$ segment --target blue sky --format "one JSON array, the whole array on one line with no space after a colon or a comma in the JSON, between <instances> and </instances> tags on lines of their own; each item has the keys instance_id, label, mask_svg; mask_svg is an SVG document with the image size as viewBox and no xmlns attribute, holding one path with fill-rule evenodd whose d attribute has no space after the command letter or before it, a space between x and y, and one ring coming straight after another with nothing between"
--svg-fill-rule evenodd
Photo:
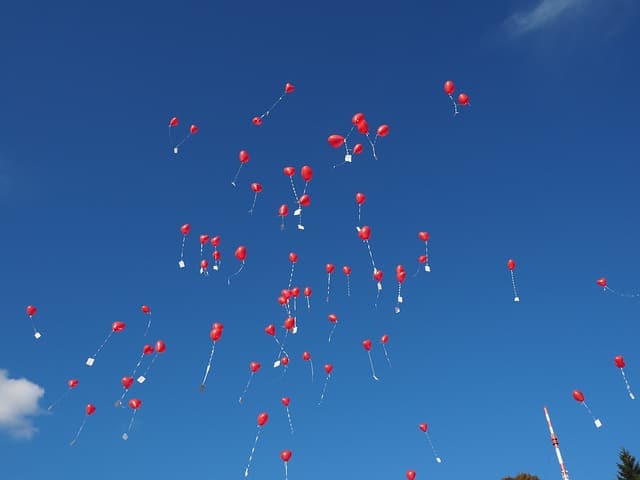
<instances>
[{"instance_id":1,"label":"blue sky","mask_svg":"<svg viewBox=\"0 0 640 480\"><path fill-rule=\"evenodd\" d=\"M570 475L576 478L612 477L621 445L640 457L637 404L628 398L612 357L624 354L630 383L640 391L637 314L638 301L603 293L594 280L605 275L613 289L638 293L637 152L639 70L633 60L638 39L638 7L630 0L540 0L511 2L362 2L307 4L256 2L214 8L206 2L80 3L16 2L3 8L1 23L0 203L4 228L0 350L0 391L5 397L0 412L0 477L40 479L44 470L64 479L113 479L153 474L157 478L241 478L256 431L256 415L269 411L249 478L285 478L279 451L292 449L288 478L404 478L405 470L416 469L419 478L458 478L472 471L487 479L528 471L546 479L560 476L542 411L548 405ZM262 329L285 319L276 297L289 281L289 251L299 253L294 284L313 287L312 310L298 309L299 333L287 342L292 359L286 375L270 367L278 348ZM142 303L152 307L151 341L165 339L168 351L156 361L147 381L130 392L143 401L128 442L122 440L130 414L112 406L122 391L118 380L132 369L145 342ZM353 113L364 112L371 126L390 124L390 136L379 140L377 163L367 150L350 165L334 169L343 154L327 145L327 135L347 133ZM281 233L277 207L293 201L283 166L314 168L302 233L290 215ZM385 275L382 301L377 309L367 249L357 237L355 192L367 194L361 221L372 228L371 247ZM222 269L203 279L197 272L199 233L221 235ZM226 324L205 394L197 391L210 350L209 329L214 320ZM201 128L174 156L167 143L167 123L173 115L180 117L180 133L194 122ZM330 304L324 302L326 262L353 267L350 298L340 271L333 278ZM455 118L442 86L450 78L472 103ZM431 272L411 278L424 245L416 238L419 230L428 230ZM408 272L401 314L394 314L395 266L402 263ZM127 329L111 339L91 369L84 365L117 319L127 322ZM278 97L287 81L297 86L258 128L250 123ZM227 276L239 267L232 253L239 244L249 250L244 271L228 287ZM36 320L45 337L35 342L23 308L30 303L39 308ZM263 363L242 406L237 403L253 359ZM182 223L191 223L184 271L177 268ZM587 412L570 395L577 387L605 427L596 430ZM76 446L69 446L89 401L97 406ZM50 415L45 410L75 376L81 383ZM514 304L506 259L514 258L521 302ZM372 354L380 381L372 381L362 339L374 339ZM443 463L437 464L417 425L425 421ZM335 365L323 405L318 407L325 362ZM235 190L231 185L241 148L251 152ZM392 368L387 367L377 339L388 332ZM290 396L295 435L291 437L281 396ZM248 215L254 180L264 185L252 217ZM327 343L329 312L340 318L332 343ZM313 384L302 351L311 351L317 375Z\"/></svg>"}]
</instances>

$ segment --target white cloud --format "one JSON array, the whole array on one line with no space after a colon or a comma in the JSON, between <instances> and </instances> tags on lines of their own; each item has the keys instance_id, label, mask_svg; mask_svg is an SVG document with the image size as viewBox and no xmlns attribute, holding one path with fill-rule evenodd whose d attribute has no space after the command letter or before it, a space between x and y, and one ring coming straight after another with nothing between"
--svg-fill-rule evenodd
<instances>
[{"instance_id":1,"label":"white cloud","mask_svg":"<svg viewBox=\"0 0 640 480\"><path fill-rule=\"evenodd\" d=\"M37 431L32 422L31 417L40 413L38 402L45 392L43 388L36 384L24 378L18 379L9 378L6 370L0 369L0 430L4 430L14 437L20 439L30 439Z\"/></svg>"},{"instance_id":2,"label":"white cloud","mask_svg":"<svg viewBox=\"0 0 640 480\"><path fill-rule=\"evenodd\" d=\"M526 12L518 12L511 16L507 21L507 26L516 34L524 34L547 26L558 20L564 15L569 12L584 8L594 3L594 0L541 0L534 8Z\"/></svg>"}]
</instances>

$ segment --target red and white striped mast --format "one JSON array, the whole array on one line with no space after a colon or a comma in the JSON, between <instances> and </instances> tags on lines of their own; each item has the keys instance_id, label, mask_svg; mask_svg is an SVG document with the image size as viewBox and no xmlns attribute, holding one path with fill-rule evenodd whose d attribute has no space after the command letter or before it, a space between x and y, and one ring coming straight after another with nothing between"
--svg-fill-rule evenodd
<instances>
[{"instance_id":1,"label":"red and white striped mast","mask_svg":"<svg viewBox=\"0 0 640 480\"><path fill-rule=\"evenodd\" d=\"M549 429L550 432L552 445L554 446L555 451L561 470L562 480L570 480L569 477L568 472L564 464L562 456L560 451L558 439L554 432L548 410L545 405L544 411Z\"/></svg>"}]
</instances>

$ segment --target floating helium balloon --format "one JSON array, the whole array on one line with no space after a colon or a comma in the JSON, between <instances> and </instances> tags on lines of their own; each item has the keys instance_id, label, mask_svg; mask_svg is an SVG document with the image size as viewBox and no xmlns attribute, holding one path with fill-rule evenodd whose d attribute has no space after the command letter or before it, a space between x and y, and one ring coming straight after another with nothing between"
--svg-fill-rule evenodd
<instances>
[{"instance_id":1,"label":"floating helium balloon","mask_svg":"<svg viewBox=\"0 0 640 480\"><path fill-rule=\"evenodd\" d=\"M623 355L619 355L614 358L614 362L616 366L620 369L622 376L626 386L626 388L630 398L633 400L635 399L635 395L632 393L630 385L626 377L624 369L625 365L626 366Z\"/></svg>"},{"instance_id":2,"label":"floating helium balloon","mask_svg":"<svg viewBox=\"0 0 640 480\"><path fill-rule=\"evenodd\" d=\"M301 169L300 173L302 177L305 182L305 186L303 191L303 195L306 194L309 184L313 177L313 171L311 167L307 165L304 165Z\"/></svg>"},{"instance_id":3,"label":"floating helium balloon","mask_svg":"<svg viewBox=\"0 0 640 480\"><path fill-rule=\"evenodd\" d=\"M289 210L287 205L286 204L282 204L279 208L278 210L278 214L281 218L281 230L284 230L285 225L284 220L284 219L288 214Z\"/></svg>"},{"instance_id":4,"label":"floating helium balloon","mask_svg":"<svg viewBox=\"0 0 640 480\"><path fill-rule=\"evenodd\" d=\"M132 376L124 376L126 377L122 377L121 382L120 382L123 388L123 392L120 398L115 402L114 406L117 408L121 407L124 398L128 392L128 391L134 383L134 377Z\"/></svg>"},{"instance_id":5,"label":"floating helium balloon","mask_svg":"<svg viewBox=\"0 0 640 480\"><path fill-rule=\"evenodd\" d=\"M265 333L270 336L274 339L279 348L278 356L282 353L286 354L287 355L283 345L278 339L276 335L276 329L274 325L273 324L269 324L265 329ZM280 363L280 359L273 363L274 369L275 368L279 367Z\"/></svg>"},{"instance_id":6,"label":"floating helium balloon","mask_svg":"<svg viewBox=\"0 0 640 480\"><path fill-rule=\"evenodd\" d=\"M179 148L180 147L193 135L197 134L199 130L198 126L194 124L193 124L189 127L189 131L188 133L179 143L174 146L173 150L174 154L178 154ZM177 125L177 120L176 118L176 124L173 126ZM171 126L171 121L170 123L170 128Z\"/></svg>"},{"instance_id":7,"label":"floating helium balloon","mask_svg":"<svg viewBox=\"0 0 640 480\"><path fill-rule=\"evenodd\" d=\"M204 246L208 243L210 238L209 235L205 234L201 234L199 238L200 244L200 255L201 263L202 265L202 261L204 258ZM201 270L201 275L202 273L202 268Z\"/></svg>"},{"instance_id":8,"label":"floating helium balloon","mask_svg":"<svg viewBox=\"0 0 640 480\"><path fill-rule=\"evenodd\" d=\"M635 298L640 296L640 293L636 293L632 294L621 293L617 291L612 289L608 286L607 281L605 277L600 277L596 282L599 286L603 287L604 291L608 291L612 293L621 297L631 298Z\"/></svg>"},{"instance_id":9,"label":"floating helium balloon","mask_svg":"<svg viewBox=\"0 0 640 480\"><path fill-rule=\"evenodd\" d=\"M283 450L280 454L280 458L281 458L284 464L285 472L285 480L288 480L288 463L291 458L292 454L293 453L289 450Z\"/></svg>"},{"instance_id":10,"label":"floating helium balloon","mask_svg":"<svg viewBox=\"0 0 640 480\"><path fill-rule=\"evenodd\" d=\"M313 362L311 356L311 355L308 351L304 351L302 357L304 361L308 361L310 364L311 373L311 377L312 383L314 380L314 371Z\"/></svg>"},{"instance_id":11,"label":"floating helium balloon","mask_svg":"<svg viewBox=\"0 0 640 480\"><path fill-rule=\"evenodd\" d=\"M295 216L297 211L299 215L299 219L298 228L300 230L304 230L304 226L302 224L302 207L307 207L311 204L311 200L309 194L304 194L299 198L298 202L300 206L300 208L294 212Z\"/></svg>"},{"instance_id":12,"label":"floating helium balloon","mask_svg":"<svg viewBox=\"0 0 640 480\"><path fill-rule=\"evenodd\" d=\"M310 310L310 298L312 294L312 290L311 288L307 286L304 290L303 292L306 299L308 310Z\"/></svg>"},{"instance_id":13,"label":"floating helium balloon","mask_svg":"<svg viewBox=\"0 0 640 480\"><path fill-rule=\"evenodd\" d=\"M333 326L331 330L328 338L328 342L331 342L332 337L338 323L338 316L332 313L328 315L328 319L331 324L333 324Z\"/></svg>"},{"instance_id":14,"label":"floating helium balloon","mask_svg":"<svg viewBox=\"0 0 640 480\"><path fill-rule=\"evenodd\" d=\"M85 412L86 414L81 424L79 429L70 444L72 446L76 443L86 423L88 417L94 414L96 410L96 407L92 404L87 404L85 408Z\"/></svg>"},{"instance_id":15,"label":"floating helium balloon","mask_svg":"<svg viewBox=\"0 0 640 480\"><path fill-rule=\"evenodd\" d=\"M159 355L165 353L166 349L166 343L162 340L157 340L155 344L155 353L146 369L143 374L139 376L136 380L140 384L144 383L149 372ZM154 349L149 349L148 354L154 353Z\"/></svg>"},{"instance_id":16,"label":"floating helium balloon","mask_svg":"<svg viewBox=\"0 0 640 480\"><path fill-rule=\"evenodd\" d=\"M243 166L244 165L249 162L250 158L250 157L249 153L245 150L240 150L238 157L239 157L240 164L236 173L231 183L235 188L236 184L236 183L241 170Z\"/></svg>"},{"instance_id":17,"label":"floating helium balloon","mask_svg":"<svg viewBox=\"0 0 640 480\"><path fill-rule=\"evenodd\" d=\"M113 322L111 330L103 342L99 347L94 355L86 360L86 365L90 367L93 366L97 356L103 348L107 343L113 334L123 331L126 327L125 323L120 321L115 321L117 322Z\"/></svg>"},{"instance_id":18,"label":"floating helium balloon","mask_svg":"<svg viewBox=\"0 0 640 480\"><path fill-rule=\"evenodd\" d=\"M235 273L228 277L228 284L229 286L231 282L231 278L237 275L243 270L247 253L246 248L245 246L240 246L235 250L234 255L240 262L241 260L241 265L240 267Z\"/></svg>"},{"instance_id":19,"label":"floating helium balloon","mask_svg":"<svg viewBox=\"0 0 640 480\"><path fill-rule=\"evenodd\" d=\"M327 273L327 292L326 301L328 304L329 300L330 294L331 276L335 269L334 265L330 263L326 263L325 269Z\"/></svg>"},{"instance_id":20,"label":"floating helium balloon","mask_svg":"<svg viewBox=\"0 0 640 480\"><path fill-rule=\"evenodd\" d=\"M170 120L169 123L169 144L170 148L173 147L172 134L172 129L177 126L178 126L179 122L178 117L173 116ZM174 147L174 153L177 153L177 151Z\"/></svg>"},{"instance_id":21,"label":"floating helium balloon","mask_svg":"<svg viewBox=\"0 0 640 480\"><path fill-rule=\"evenodd\" d=\"M586 403L584 394L580 391L575 389L572 393L573 398L578 402L581 403L592 417L593 420L596 427L599 428L602 426L602 422L594 416L590 409Z\"/></svg>"},{"instance_id":22,"label":"floating helium balloon","mask_svg":"<svg viewBox=\"0 0 640 480\"><path fill-rule=\"evenodd\" d=\"M189 224L185 224L180 227L180 230L183 236L182 239L181 245L180 256L178 264L179 264L179 268L183 269L185 267L184 256L184 249L187 235L189 234L190 230L190 226Z\"/></svg>"},{"instance_id":23,"label":"floating helium balloon","mask_svg":"<svg viewBox=\"0 0 640 480\"><path fill-rule=\"evenodd\" d=\"M350 285L350 276L352 271L350 267L346 265L341 268L343 272L346 277L347 283L347 296L351 296Z\"/></svg>"},{"instance_id":24,"label":"floating helium balloon","mask_svg":"<svg viewBox=\"0 0 640 480\"><path fill-rule=\"evenodd\" d=\"M466 106L470 105L468 94L462 93L458 95L458 103L462 106Z\"/></svg>"},{"instance_id":25,"label":"floating helium balloon","mask_svg":"<svg viewBox=\"0 0 640 480\"><path fill-rule=\"evenodd\" d=\"M258 427L257 432L252 449L249 456L247 467L246 467L244 476L247 478L249 474L249 471L255 451L260 435L262 427L267 423L269 417L266 412L263 412L258 415L257 419L257 423Z\"/></svg>"},{"instance_id":26,"label":"floating helium balloon","mask_svg":"<svg viewBox=\"0 0 640 480\"><path fill-rule=\"evenodd\" d=\"M373 273L373 278L377 283L377 291L376 300L374 305L377 309L377 307L382 290L382 286L383 272L384 271L380 270L375 269Z\"/></svg>"},{"instance_id":27,"label":"floating helium balloon","mask_svg":"<svg viewBox=\"0 0 640 480\"><path fill-rule=\"evenodd\" d=\"M358 235L361 240L366 244L371 262L374 276L377 271L376 265L374 259L370 245L369 240L371 235L371 231L370 227L365 225L361 227L357 227Z\"/></svg>"},{"instance_id":28,"label":"floating helium balloon","mask_svg":"<svg viewBox=\"0 0 640 480\"><path fill-rule=\"evenodd\" d=\"M424 265L425 272L430 272L429 258L428 253L428 247L429 233L425 231L421 231L417 233L419 239L424 242L425 246L425 250L424 255L418 256L418 269L414 275L415 277L419 271L420 265Z\"/></svg>"},{"instance_id":29,"label":"floating helium balloon","mask_svg":"<svg viewBox=\"0 0 640 480\"><path fill-rule=\"evenodd\" d=\"M395 312L396 314L400 313L400 306L403 302L403 298L401 292L401 287L404 282L406 278L406 272L403 266L399 264L396 268L396 278L398 282L397 304L395 308Z\"/></svg>"},{"instance_id":30,"label":"floating helium balloon","mask_svg":"<svg viewBox=\"0 0 640 480\"><path fill-rule=\"evenodd\" d=\"M412 470L408 470L406 473L406 476L407 480L415 480L416 476L416 471Z\"/></svg>"},{"instance_id":31,"label":"floating helium balloon","mask_svg":"<svg viewBox=\"0 0 640 480\"><path fill-rule=\"evenodd\" d=\"M289 408L290 402L290 397L282 397L281 402L285 408L286 410L287 415L291 434L293 435L294 433L294 429L292 423L292 421Z\"/></svg>"},{"instance_id":32,"label":"floating helium balloon","mask_svg":"<svg viewBox=\"0 0 640 480\"><path fill-rule=\"evenodd\" d=\"M217 342L221 339L223 332L224 324L216 324L210 332L209 336L212 341L212 345L207 365L205 371L204 376L202 380L199 388L201 392L204 392L207 379L212 366L213 358L215 351L215 347Z\"/></svg>"},{"instance_id":33,"label":"floating helium balloon","mask_svg":"<svg viewBox=\"0 0 640 480\"><path fill-rule=\"evenodd\" d=\"M289 255L289 260L291 264L290 274L288 288L290 289L292 285L294 273L295 264L297 263L298 259L298 255L294 252L290 252Z\"/></svg>"},{"instance_id":34,"label":"floating helium balloon","mask_svg":"<svg viewBox=\"0 0 640 480\"><path fill-rule=\"evenodd\" d=\"M144 336L146 336L148 333L151 323L151 310L149 306L147 305L142 305L141 308L142 313L143 313L148 316L148 321Z\"/></svg>"},{"instance_id":35,"label":"floating helium balloon","mask_svg":"<svg viewBox=\"0 0 640 480\"><path fill-rule=\"evenodd\" d=\"M360 192L356 193L355 198L357 204L358 212L358 217L356 229L360 226L361 216L361 208L364 203L365 203L366 199L365 193L361 193Z\"/></svg>"},{"instance_id":36,"label":"floating helium balloon","mask_svg":"<svg viewBox=\"0 0 640 480\"><path fill-rule=\"evenodd\" d=\"M38 339L42 337L42 334L36 329L33 317L34 317L37 312L37 308L36 307L32 305L28 305L26 308L26 312L30 320L31 321L35 339Z\"/></svg>"},{"instance_id":37,"label":"floating helium balloon","mask_svg":"<svg viewBox=\"0 0 640 480\"><path fill-rule=\"evenodd\" d=\"M130 431L132 429L135 418L137 411L140 407L142 405L142 401L136 398L129 400L129 406L132 410L132 413L127 432L122 435L123 440L128 440Z\"/></svg>"},{"instance_id":38,"label":"floating helium balloon","mask_svg":"<svg viewBox=\"0 0 640 480\"><path fill-rule=\"evenodd\" d=\"M387 334L383 334L381 338L381 342L383 350L384 351L386 360L390 367L392 366L390 360L386 346L389 340L389 335Z\"/></svg>"},{"instance_id":39,"label":"floating helium balloon","mask_svg":"<svg viewBox=\"0 0 640 480\"><path fill-rule=\"evenodd\" d=\"M249 212L252 215L254 209L256 204L258 194L262 192L262 186L260 183L254 182L252 183L251 184L251 188L254 193L254 196L252 206Z\"/></svg>"},{"instance_id":40,"label":"floating helium balloon","mask_svg":"<svg viewBox=\"0 0 640 480\"><path fill-rule=\"evenodd\" d=\"M256 126L261 126L263 121L264 117L268 116L273 109L281 102L286 95L291 93L295 91L295 86L290 83L286 83L283 92L270 108L265 111L262 115L253 117L252 122Z\"/></svg>"},{"instance_id":41,"label":"floating helium balloon","mask_svg":"<svg viewBox=\"0 0 640 480\"><path fill-rule=\"evenodd\" d=\"M372 376L374 380L378 381L379 379L376 375L371 355L371 351L372 343L370 339L367 339L362 341L362 345L365 350L367 353L370 365Z\"/></svg>"},{"instance_id":42,"label":"floating helium balloon","mask_svg":"<svg viewBox=\"0 0 640 480\"><path fill-rule=\"evenodd\" d=\"M250 369L250 375L247 383L240 397L239 398L239 403L243 404L245 394L246 394L251 384L252 379L255 373L261 368L261 364L258 362L253 361L249 363Z\"/></svg>"},{"instance_id":43,"label":"floating helium balloon","mask_svg":"<svg viewBox=\"0 0 640 480\"><path fill-rule=\"evenodd\" d=\"M68 395L70 391L76 388L79 383L80 382L76 379L69 379L67 382L67 387L68 387L64 393L54 402L50 405L48 407L48 411L52 411L56 405L57 405Z\"/></svg>"},{"instance_id":44,"label":"floating helium balloon","mask_svg":"<svg viewBox=\"0 0 640 480\"><path fill-rule=\"evenodd\" d=\"M459 112L457 108L457 105L453 97L453 94L455 90L455 86L453 81L449 80L444 83L444 91L450 99L453 105L454 111L454 116L456 116Z\"/></svg>"},{"instance_id":45,"label":"floating helium balloon","mask_svg":"<svg viewBox=\"0 0 640 480\"><path fill-rule=\"evenodd\" d=\"M317 404L320 405L323 401L324 397L326 393L327 385L333 370L333 368L332 364L326 364L325 363L324 368L326 375L326 377L323 388L319 403Z\"/></svg>"},{"instance_id":46,"label":"floating helium balloon","mask_svg":"<svg viewBox=\"0 0 640 480\"><path fill-rule=\"evenodd\" d=\"M296 171L294 167L290 166L288 166L283 168L283 174L289 178L291 187L294 197L296 204L299 200L293 179L293 175L294 176ZM300 214L299 208L298 210L294 211L294 216Z\"/></svg>"},{"instance_id":47,"label":"floating helium balloon","mask_svg":"<svg viewBox=\"0 0 640 480\"><path fill-rule=\"evenodd\" d=\"M424 433L427 440L431 448L434 455L434 457L437 463L441 463L442 461L440 457L437 454L436 450L430 437L428 431L428 427L427 423L420 423L419 425L419 429Z\"/></svg>"},{"instance_id":48,"label":"floating helium balloon","mask_svg":"<svg viewBox=\"0 0 640 480\"><path fill-rule=\"evenodd\" d=\"M514 296L514 302L519 302L520 300L519 296L518 296L516 284L514 271L516 267L516 263L513 259L509 259L507 262L507 268L509 269L511 276L512 285Z\"/></svg>"},{"instance_id":49,"label":"floating helium balloon","mask_svg":"<svg viewBox=\"0 0 640 480\"><path fill-rule=\"evenodd\" d=\"M297 297L299 296L300 292L300 288L296 286L297 287L292 288L291 290L291 294L294 300L293 306L293 310L297 312ZM297 327L294 327L293 331L292 333L296 334L297 332Z\"/></svg>"}]
</instances>

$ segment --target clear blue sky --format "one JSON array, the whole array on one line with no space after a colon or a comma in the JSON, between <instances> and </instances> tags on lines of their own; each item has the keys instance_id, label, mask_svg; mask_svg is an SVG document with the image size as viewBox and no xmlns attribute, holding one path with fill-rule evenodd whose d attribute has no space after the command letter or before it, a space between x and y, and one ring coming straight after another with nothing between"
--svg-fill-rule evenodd
<instances>
[{"instance_id":1,"label":"clear blue sky","mask_svg":"<svg viewBox=\"0 0 640 480\"><path fill-rule=\"evenodd\" d=\"M16 440L7 427L0 430L0 478L38 479L47 471L55 478L242 478L261 410L271 414L255 454L250 479L285 478L279 451L291 449L290 480L333 478L401 479L408 468L418 471L417 479L497 478L527 470L545 479L560 478L542 409L548 405L571 478L612 478L621 445L640 457L638 404L628 398L612 357L625 354L629 378L640 394L638 301L603 293L594 280L603 275L620 291L640 292L637 164L638 108L638 7L631 1L548 0L477 2L376 2L242 2L214 8L211 2L13 2L3 7L0 32L0 172L2 231L0 368L43 387L42 410L65 390L67 378L77 377L81 383L54 412L30 418L38 431L30 440ZM281 326L285 316L275 299L289 281L288 251L299 253L294 283L314 288L311 312L298 311L300 333L287 341L292 360L286 376L270 367L278 348L262 331L269 322ZM134 366L144 341L143 302L154 310L150 340L165 339L168 352L157 360L147 382L131 389L143 401L128 443L120 438L130 414L112 407L122 390L118 380ZM366 151L349 166L333 169L344 153L327 145L327 135L348 131L353 113L364 112L372 128L389 123L391 134L378 142L378 162ZM294 202L283 166L315 169L302 233L289 215L284 233L279 230L278 205ZM376 310L368 253L354 230L357 191L367 194L362 221L372 227L371 247L385 275L382 302ZM221 235L222 270L202 279L197 270L199 233ZM210 349L209 328L214 320L226 324L205 394L197 391ZM173 115L180 118L179 133L195 122L201 130L174 156L167 142L167 123ZM324 303L326 262L353 267L351 298L341 272L334 275L331 303ZM450 78L472 102L456 119L441 86ZM431 273L412 278L422 247L417 231L429 231ZM84 365L117 319L129 326L106 346L92 369ZM404 264L408 273L401 314L394 313L395 264ZM286 81L296 86L259 129L250 123L280 95ZM249 250L245 269L228 287L227 276L239 266L232 253L241 243ZM193 226L186 247L187 269L177 269L181 224ZM242 406L237 403L253 359L263 363ZM605 426L598 431L584 408L570 397L577 387ZM372 355L381 381L373 382L360 341L373 338ZM90 401L97 406L76 446L68 446ZM43 338L36 343L23 308L34 303ZM521 302L514 304L506 261L514 257ZM318 407L325 361L335 364L323 406ZM444 463L437 464L417 425L424 421ZM241 148L251 152L235 190L231 185ZM289 395L296 436L291 437L280 396ZM253 216L248 215L253 180L264 185ZM387 332L393 369L387 366L377 340ZM314 384L300 354L310 350L318 373ZM329 345L327 314L334 312L341 321Z\"/></svg>"}]
</instances>

